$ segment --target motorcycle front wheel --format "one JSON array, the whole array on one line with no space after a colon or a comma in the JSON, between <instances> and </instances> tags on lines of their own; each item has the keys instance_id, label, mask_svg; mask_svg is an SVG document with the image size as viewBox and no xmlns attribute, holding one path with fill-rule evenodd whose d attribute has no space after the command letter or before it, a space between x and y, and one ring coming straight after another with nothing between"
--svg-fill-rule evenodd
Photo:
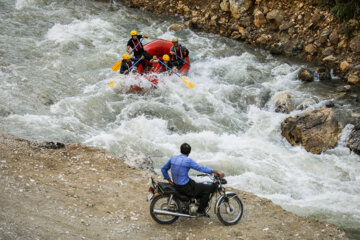
<instances>
[{"instance_id":1,"label":"motorcycle front wheel","mask_svg":"<svg viewBox=\"0 0 360 240\"><path fill-rule=\"evenodd\" d=\"M234 196L230 196L222 198L219 203L217 209L217 216L220 221L225 225L233 225L237 223L241 218L243 213L243 205L241 201L237 195L232 195Z\"/></svg>"},{"instance_id":2,"label":"motorcycle front wheel","mask_svg":"<svg viewBox=\"0 0 360 240\"><path fill-rule=\"evenodd\" d=\"M173 198L171 202L169 202L170 198L170 196L164 195L159 195L153 199L150 205L150 213L152 218L157 222L161 224L171 224L176 221L179 217L179 216L168 215L160 213L155 213L154 210L158 210L171 211L175 212L178 211L179 207L179 202L178 200Z\"/></svg>"}]
</instances>

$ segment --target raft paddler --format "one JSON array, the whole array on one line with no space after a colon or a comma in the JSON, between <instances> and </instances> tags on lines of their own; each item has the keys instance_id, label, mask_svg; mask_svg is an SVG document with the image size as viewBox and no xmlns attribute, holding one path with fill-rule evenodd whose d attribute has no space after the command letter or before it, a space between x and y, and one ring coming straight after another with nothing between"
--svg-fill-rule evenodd
<instances>
[{"instance_id":1,"label":"raft paddler","mask_svg":"<svg viewBox=\"0 0 360 240\"><path fill-rule=\"evenodd\" d=\"M162 56L162 63L159 70L159 73L166 72L170 73L172 72L168 69L172 69L174 73L177 73L178 71L178 69L174 66L170 60L170 56L166 54ZM150 61L151 63L155 62L159 62L156 56L154 56L154 58ZM165 64L166 66L162 65ZM168 67L170 68L166 68Z\"/></svg>"},{"instance_id":2,"label":"raft paddler","mask_svg":"<svg viewBox=\"0 0 360 240\"><path fill-rule=\"evenodd\" d=\"M132 64L130 55L128 54L123 54L123 58L120 69L120 74L128 74L129 72L129 70L133 64Z\"/></svg>"},{"instance_id":3,"label":"raft paddler","mask_svg":"<svg viewBox=\"0 0 360 240\"><path fill-rule=\"evenodd\" d=\"M149 61L154 57L152 55L145 51L143 46L142 42L141 42L143 38L148 38L148 36L146 34L142 35L138 35L136 31L134 30L132 30L130 34L131 36L127 44L127 51L130 55L133 51L136 59L142 58L144 60L140 61L143 67L144 71L148 70L146 69L147 63L146 65L145 58L148 62Z\"/></svg>"},{"instance_id":4,"label":"raft paddler","mask_svg":"<svg viewBox=\"0 0 360 240\"><path fill-rule=\"evenodd\" d=\"M172 59L171 61L173 64L175 66L180 70L185 63L185 59L189 56L189 51L186 47L179 44L178 39L176 37L172 39L173 48L172 46L170 50L170 55L172 55L171 59Z\"/></svg>"}]
</instances>

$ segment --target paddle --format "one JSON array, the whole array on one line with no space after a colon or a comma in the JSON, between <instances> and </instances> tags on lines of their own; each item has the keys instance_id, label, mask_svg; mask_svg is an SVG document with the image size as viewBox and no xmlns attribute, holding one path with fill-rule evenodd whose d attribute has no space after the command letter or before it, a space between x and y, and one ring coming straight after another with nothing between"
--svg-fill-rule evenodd
<instances>
[{"instance_id":1,"label":"paddle","mask_svg":"<svg viewBox=\"0 0 360 240\"><path fill-rule=\"evenodd\" d=\"M190 88L194 88L194 83L193 83L187 78L183 77L177 73L176 73L170 68L159 59L157 59L160 63L170 70L171 72L176 74L179 78L181 78L183 82L186 86Z\"/></svg>"},{"instance_id":2,"label":"paddle","mask_svg":"<svg viewBox=\"0 0 360 240\"><path fill-rule=\"evenodd\" d=\"M121 66L122 60L119 61L113 65L112 70L115 72L117 72ZM138 44L134 47L130 53L132 53L136 48L143 40L145 38L141 38Z\"/></svg>"},{"instance_id":3,"label":"paddle","mask_svg":"<svg viewBox=\"0 0 360 240\"><path fill-rule=\"evenodd\" d=\"M136 66L137 63L143 59L139 58L128 70L128 72L135 66ZM113 85L117 82L115 81L111 81L110 83L109 81L109 86L112 87L113 87Z\"/></svg>"},{"instance_id":4,"label":"paddle","mask_svg":"<svg viewBox=\"0 0 360 240\"><path fill-rule=\"evenodd\" d=\"M190 67L191 65L182 58L175 53L175 55L185 63L189 65Z\"/></svg>"}]
</instances>

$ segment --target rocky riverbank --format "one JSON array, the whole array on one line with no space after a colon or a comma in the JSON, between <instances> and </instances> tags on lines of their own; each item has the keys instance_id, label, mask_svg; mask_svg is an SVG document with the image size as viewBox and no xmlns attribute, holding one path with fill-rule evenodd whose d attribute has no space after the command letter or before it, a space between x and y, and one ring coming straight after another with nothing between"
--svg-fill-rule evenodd
<instances>
[{"instance_id":1,"label":"rocky riverbank","mask_svg":"<svg viewBox=\"0 0 360 240\"><path fill-rule=\"evenodd\" d=\"M320 6L318 0L266 0L212 0L208 1L202 0L197 1L189 0L178 1L174 0L123 0L129 6L139 8L161 14L184 16L186 26L177 25L170 27L174 30L179 30L188 27L229 37L241 41L245 41L254 46L269 50L274 55L283 55L298 58L314 63L318 67L316 71L320 80L331 81L330 73L331 69L354 89L358 92L360 84L360 27L359 20L354 19L343 23L338 23L328 7Z\"/></svg>"},{"instance_id":2,"label":"rocky riverbank","mask_svg":"<svg viewBox=\"0 0 360 240\"><path fill-rule=\"evenodd\" d=\"M147 184L149 176L153 176L160 180L151 170L151 164L150 159L140 155L128 154L123 157L119 158L101 149L74 144L67 145L51 143L40 143L17 138L11 135L0 132L0 239L347 239L345 233L332 224L305 217L297 216L284 210L267 199L260 198L250 193L236 190L245 205L245 211L242 220L235 226L225 227L217 219L215 215L211 212L211 218L189 219L182 219L170 226L159 225L152 220L149 213L149 204L145 200L148 188ZM129 163L149 170L140 170L125 164L124 160Z\"/></svg>"}]
</instances>

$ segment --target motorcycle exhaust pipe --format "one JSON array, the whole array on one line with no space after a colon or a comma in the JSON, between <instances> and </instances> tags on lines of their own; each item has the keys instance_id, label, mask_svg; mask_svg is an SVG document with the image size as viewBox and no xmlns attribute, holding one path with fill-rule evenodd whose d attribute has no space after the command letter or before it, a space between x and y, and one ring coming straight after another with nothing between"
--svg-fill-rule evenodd
<instances>
[{"instance_id":1,"label":"motorcycle exhaust pipe","mask_svg":"<svg viewBox=\"0 0 360 240\"><path fill-rule=\"evenodd\" d=\"M153 212L154 213L168 215L170 215L184 217L195 217L197 216L189 215L190 214L185 214L174 212L163 210L158 209L154 209Z\"/></svg>"}]
</instances>

